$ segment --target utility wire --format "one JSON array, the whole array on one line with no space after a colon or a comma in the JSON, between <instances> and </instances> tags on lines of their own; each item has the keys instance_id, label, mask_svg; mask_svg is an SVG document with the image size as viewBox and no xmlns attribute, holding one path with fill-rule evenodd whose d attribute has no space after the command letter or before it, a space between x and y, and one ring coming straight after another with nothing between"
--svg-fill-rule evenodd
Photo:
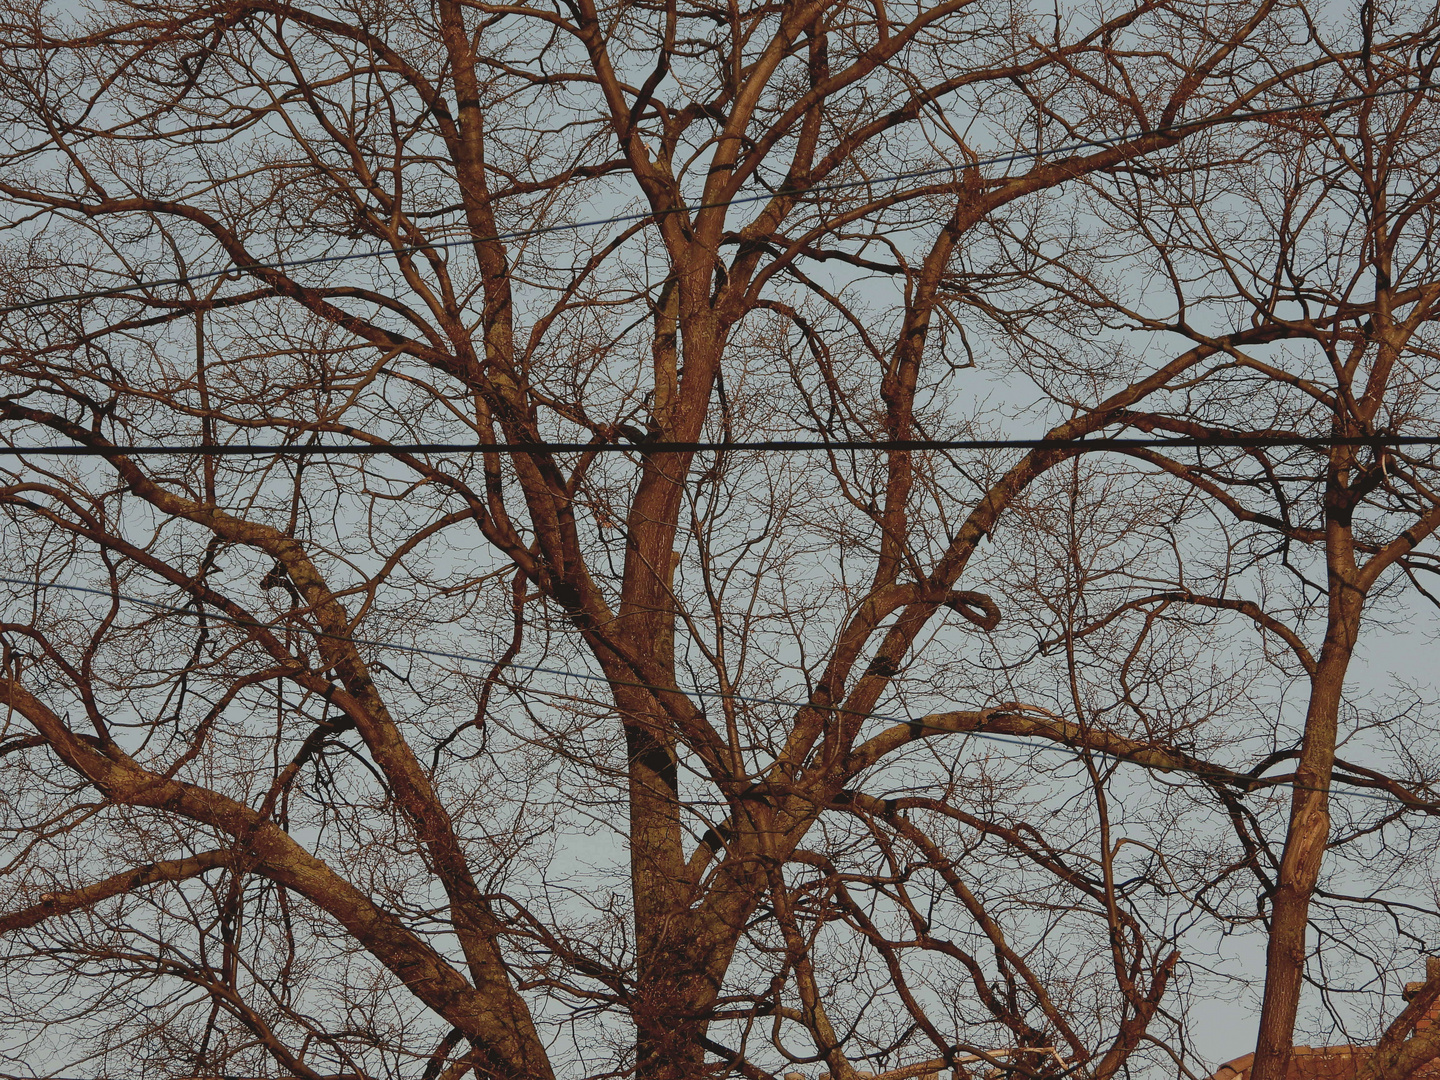
<instances>
[{"instance_id":1,"label":"utility wire","mask_svg":"<svg viewBox=\"0 0 1440 1080\"><path fill-rule=\"evenodd\" d=\"M554 453L624 453L649 454L690 452L915 451L968 451L1006 449L1091 451L1100 450L1214 448L1264 448L1301 447L1320 449L1342 446L1375 448L1440 446L1440 436L1404 436L1384 434L1349 436L1266 435L1235 434L1198 437L1106 437L1074 439L1048 438L856 440L775 439L740 441L570 442L460 443L345 443L335 444L257 443L18 445L0 445L0 455L82 457L148 456L197 454L214 456L251 457L278 454L302 456L486 453L531 454Z\"/></svg>"},{"instance_id":2,"label":"utility wire","mask_svg":"<svg viewBox=\"0 0 1440 1080\"><path fill-rule=\"evenodd\" d=\"M674 207L536 227L416 245L381 248L340 254L232 266L224 269L127 284L106 289L36 299L0 307L0 315L64 303L120 296L137 291L194 283L228 275L346 262L369 258L414 254L487 242L509 241L587 228L644 221L679 214L765 201L785 194L804 195L835 193L884 183L920 179L996 165L1038 160L1090 149L1101 149L1144 136L1170 135L1287 114L1327 110L1371 100L1435 89L1437 84L1427 81L1412 85L1274 107L1210 116L1141 131L1130 131L1098 139L1083 139L1046 149L995 156L969 162L799 188L785 188L708 203L684 204Z\"/></svg>"},{"instance_id":3,"label":"utility wire","mask_svg":"<svg viewBox=\"0 0 1440 1080\"><path fill-rule=\"evenodd\" d=\"M701 699L719 699L793 709L820 708L833 712L1023 748L1063 753L1081 750L1133 764L1141 764L1093 748L1067 747L1037 736L1034 741L981 731L958 731L926 724L920 719L856 710L840 705L819 707L807 702L740 694L735 692L659 685L629 680L613 680L606 676L508 660L503 665L493 659L460 652L408 645L392 641L337 634L301 625L299 629L313 637L431 658L478 664L493 668L500 666L613 686L621 685L664 693L678 693ZM0 582L31 588L60 590L120 600L161 612L197 620L213 620L241 628L274 630L278 624L241 619L218 611L203 611L93 587L0 576ZM1314 790L1419 808L1433 806L1416 796L1411 803L1389 792L1312 788L1289 781L1289 786L1297 790ZM1277 787L1282 778L1250 777L1234 771L1208 776L1196 769L1195 776L1241 787L1247 779L1255 785L1237 792L1241 794ZM560 692L526 686L528 692L551 696L570 697Z\"/></svg>"},{"instance_id":4,"label":"utility wire","mask_svg":"<svg viewBox=\"0 0 1440 1080\"><path fill-rule=\"evenodd\" d=\"M666 687L633 680L613 680L603 675L511 661L502 666L529 672L564 677L611 686L618 685L667 693L678 693L703 699L721 699L750 704L771 705L795 709L809 707L808 703L699 688ZM203 612L131 595L71 584L37 581L0 576L0 582L43 589L54 589L120 600L169 614L200 620L211 619L244 629L274 630L279 624L247 620L216 611ZM498 661L472 654L403 644L399 642L342 635L301 625L299 629L313 637L431 658L479 664L494 668ZM827 707L828 711L874 719L889 723L919 725L915 720L856 710L837 705ZM950 732L1032 749L1034 745L1018 738L982 732ZM526 687L533 692L555 693Z\"/></svg>"},{"instance_id":5,"label":"utility wire","mask_svg":"<svg viewBox=\"0 0 1440 1080\"><path fill-rule=\"evenodd\" d=\"M1363 436L1322 438L1281 436L1201 439L1115 438L1078 441L1051 439L823 441L789 440L631 444L601 443L462 444L434 443L317 446L284 444L81 446L28 446L0 448L0 453L19 455L84 456L180 454L197 453L222 456L432 453L497 451L513 453L562 452L692 452L716 450L831 450L1095 449L1164 447L1393 446L1440 446L1440 437ZM1143 135L1164 135L1300 112L1325 109L1436 88L1433 82L1418 85L1198 119L1151 130L1065 144L1045 150L997 156L962 164L898 173L875 178L755 194L712 203L703 203L409 246L252 264L0 306L0 315L66 303L121 296L138 291L193 283L234 274L295 268L425 252L490 241L506 241L764 201L782 194L810 195L840 192L884 183L927 178L968 169L1037 160L1083 150L1104 148ZM81 586L0 577L2 583L94 594L190 618L208 618L246 628L266 628L264 624ZM468 654L334 634L306 628L311 635L410 654L495 666L495 661ZM637 682L629 685L654 690L792 708L806 707L804 703L695 688L661 687ZM506 666L520 670L612 684L603 676L511 661ZM1051 742L1036 743L983 732L952 733L1029 749L1062 750ZM1407 803L1392 794L1347 790L1343 794L1380 801ZM914 719L867 713L866 718L923 727ZM831 711L856 713L839 706Z\"/></svg>"}]
</instances>

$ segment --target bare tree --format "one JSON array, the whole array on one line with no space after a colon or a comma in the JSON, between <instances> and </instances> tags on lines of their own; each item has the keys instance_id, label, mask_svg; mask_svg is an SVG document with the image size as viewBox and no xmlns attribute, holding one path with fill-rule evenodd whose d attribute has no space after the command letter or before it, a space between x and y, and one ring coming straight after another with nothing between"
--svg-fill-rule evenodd
<instances>
[{"instance_id":1,"label":"bare tree","mask_svg":"<svg viewBox=\"0 0 1440 1080\"><path fill-rule=\"evenodd\" d=\"M1335 911L1425 908L1409 879L1349 900L1323 878L1322 855L1383 877L1427 845L1436 765L1406 732L1431 721L1424 694L1392 724L1369 723L1344 685L1366 612L1435 564L1426 546L1439 520L1428 451L1351 445L1359 437L1433 431L1434 11L1365 9L1333 26L1301 5L1146 3L1044 10L952 0L933 5L484 4L134 3L67 14L9 1L4 14L4 415L7 445L75 444L91 457L15 453L5 477L4 754L6 1053L38 1073L456 1078L816 1074L1089 1076L1193 1062L1177 998L1208 968L1207 936L1264 920L1270 943L1258 1073L1283 1076L1311 932ZM1023 426L1062 442L1130 430L1211 442L1262 434L1292 445L959 454L912 444ZM1404 937L1377 925L1354 953L1390 975ZM1388 798L1331 827L1334 784ZM359 443L372 455L194 449ZM779 438L824 444L797 455L750 446Z\"/></svg>"},{"instance_id":2,"label":"bare tree","mask_svg":"<svg viewBox=\"0 0 1440 1080\"><path fill-rule=\"evenodd\" d=\"M1166 189L1098 191L1106 209L1144 236L1152 271L1173 293L1166 319L1151 305L1123 307L1098 292L1083 270L1066 275L1065 293L1141 326L1181 333L1213 355L1187 371L1183 401L1131 412L1125 419L1139 430L1199 438L1325 433L1338 443L1321 452L1256 448L1190 457L1136 450L1140 460L1198 491L1238 528L1212 596L1177 575L1172 588L1129 603L1157 613L1162 605L1194 605L1237 612L1288 651L1307 679L1304 717L1293 734L1277 739L1263 766L1293 760L1292 797L1281 850L1254 867L1269 905L1265 987L1254 1073L1261 1080L1285 1076L1305 969L1312 904L1349 900L1326 886L1321 870L1327 848L1357 847L1365 903L1383 904L1387 892L1379 865L1400 855L1391 872L1414 873L1425 847L1392 849L1389 824L1427 801L1434 774L1430 763L1392 752L1434 723L1428 707L1386 722L1348 712L1364 705L1344 689L1365 622L1407 579L1433 600L1418 579L1433 572L1434 555L1424 547L1440 523L1428 454L1352 445L1365 437L1423 429L1431 400L1436 311L1434 115L1428 101L1392 91L1433 78L1433 10L1384 12L1365 4L1351 33L1361 46L1357 58L1336 63L1340 80L1366 99L1342 116L1324 112L1271 118L1277 159L1253 154L1233 167L1215 159L1207 172L1172 173ZM1398 804L1373 820L1332 828L1330 792L1338 771L1348 780L1391 792ZM1378 57L1369 44L1396 31L1413 36L1403 52ZM1317 969L1336 937L1311 934ZM1231 333L1240 312L1249 316L1246 341ZM1366 738L1370 726L1390 727L1383 741ZM1419 925L1409 929L1418 943L1434 932ZM1215 197L1228 180L1240 198ZM1212 283L1208 295L1193 289L1196 280Z\"/></svg>"}]
</instances>

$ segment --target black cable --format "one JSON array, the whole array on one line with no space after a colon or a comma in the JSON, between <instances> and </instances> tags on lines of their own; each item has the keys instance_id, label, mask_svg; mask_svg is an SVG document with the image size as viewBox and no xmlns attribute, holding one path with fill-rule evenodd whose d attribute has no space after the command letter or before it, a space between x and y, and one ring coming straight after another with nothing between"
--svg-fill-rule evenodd
<instances>
[{"instance_id":1,"label":"black cable","mask_svg":"<svg viewBox=\"0 0 1440 1080\"><path fill-rule=\"evenodd\" d=\"M368 258L405 255L487 242L506 241L606 225L637 222L685 213L765 201L784 194L806 195L832 193L891 182L926 178L988 166L1042 159L1088 149L1101 149L1143 136L1170 135L1222 125L1300 112L1328 110L1359 102L1435 89L1437 84L1428 81L1414 85L1294 104L1206 117L1142 131L1132 131L1098 139L1083 139L1048 149L996 156L973 161L856 180L771 191L710 203L685 204L675 207L497 233L492 235L299 259L239 265L217 270L23 302L0 307L1 315L57 304L118 296L137 291L175 285L184 285L228 275L351 261Z\"/></svg>"},{"instance_id":2,"label":"black cable","mask_svg":"<svg viewBox=\"0 0 1440 1080\"><path fill-rule=\"evenodd\" d=\"M676 686L659 686L639 681L613 679L602 675L510 661L503 666L525 671L600 683L610 686L618 685L696 697L778 706L789 709L822 708L811 703ZM1035 741L980 731L958 731L924 724L923 720L851 709L841 705L823 706L827 711L1007 745L1033 750L1074 753L1081 750L1144 767L1148 766L1094 748L1059 745L1055 740L1036 736ZM275 625L241 619L216 610L202 611L92 587L0 576L0 582L38 589L56 589L126 602L190 619L208 619L246 629L274 629ZM334 633L301 625L300 630L314 637L409 654L496 667L497 661L465 653L407 645L390 640L370 639ZM1207 777L1203 771L1196 769L1194 776L1240 787L1239 795L1279 785L1281 778L1251 777L1228 771ZM1434 807L1416 796L1412 804L1392 793L1311 788L1290 782L1292 789L1321 791L1420 808ZM527 687L529 692L553 696L570 697L559 692ZM1247 779L1256 786L1241 787Z\"/></svg>"},{"instance_id":3,"label":"black cable","mask_svg":"<svg viewBox=\"0 0 1440 1080\"><path fill-rule=\"evenodd\" d=\"M800 440L605 442L431 443L253 444L158 444L0 445L0 455L28 456L101 457L203 454L213 456L249 457L279 454L298 456L487 453L529 454L550 453L631 453L642 454L703 452L900 451L968 451L1002 449L1090 451L1144 449L1303 447L1322 450L1337 446L1370 447L1440 446L1440 436L1405 436L1382 434L1352 436L1238 435L1228 436L1186 437L1106 437L1074 439L1046 438L860 440Z\"/></svg>"}]
</instances>

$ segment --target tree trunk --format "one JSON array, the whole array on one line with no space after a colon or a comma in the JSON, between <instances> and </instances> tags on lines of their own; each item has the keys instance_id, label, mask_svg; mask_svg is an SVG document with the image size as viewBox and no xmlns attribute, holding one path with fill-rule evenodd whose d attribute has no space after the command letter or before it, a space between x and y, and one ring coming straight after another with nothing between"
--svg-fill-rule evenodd
<instances>
[{"instance_id":1,"label":"tree trunk","mask_svg":"<svg viewBox=\"0 0 1440 1080\"><path fill-rule=\"evenodd\" d=\"M1347 670L1353 655L1365 598L1354 558L1353 539L1344 507L1343 474L1332 474L1327 537L1328 587L1327 633L1312 680L1304 733L1293 783L1291 812L1278 880L1272 902L1265 985L1252 1080L1283 1080L1288 1068L1304 970L1310 901L1318 882L1330 833L1329 790L1334 766L1339 712Z\"/></svg>"}]
</instances>

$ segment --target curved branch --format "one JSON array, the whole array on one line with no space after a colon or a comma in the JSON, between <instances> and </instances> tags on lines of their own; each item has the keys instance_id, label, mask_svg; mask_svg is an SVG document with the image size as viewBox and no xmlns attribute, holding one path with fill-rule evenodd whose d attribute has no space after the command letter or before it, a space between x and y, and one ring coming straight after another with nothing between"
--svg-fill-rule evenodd
<instances>
[{"instance_id":1,"label":"curved branch","mask_svg":"<svg viewBox=\"0 0 1440 1080\"><path fill-rule=\"evenodd\" d=\"M435 950L390 913L298 843L287 831L247 806L217 792L153 773L113 748L103 752L92 741L73 733L61 718L12 678L0 680L0 704L23 716L46 740L53 751L71 768L116 804L155 808L235 836L253 870L302 895L339 922L373 956L394 975L422 1002L485 1049L485 1069L504 1080L549 1080L552 1072L523 1002L508 985L503 967L480 973L488 978L478 987L472 986Z\"/></svg>"},{"instance_id":2,"label":"curved branch","mask_svg":"<svg viewBox=\"0 0 1440 1080\"><path fill-rule=\"evenodd\" d=\"M1307 674L1313 676L1316 671L1316 661L1303 641L1294 631L1251 601L1231 598L1205 596L1183 589L1160 592L1126 603L1101 619L1076 631L1073 636L1078 638L1104 627L1126 612L1156 603L1180 603L1236 612L1245 615L1262 628L1281 638L1295 654ZM1041 643L1043 649L1055 643L1055 638Z\"/></svg>"},{"instance_id":3,"label":"curved branch","mask_svg":"<svg viewBox=\"0 0 1440 1080\"><path fill-rule=\"evenodd\" d=\"M47 919L69 913L152 884L182 881L199 876L210 870L231 865L237 859L233 849L216 849L185 858L159 861L128 870L76 889L41 894L39 903L0 916L0 934L34 926Z\"/></svg>"},{"instance_id":4,"label":"curved branch","mask_svg":"<svg viewBox=\"0 0 1440 1080\"><path fill-rule=\"evenodd\" d=\"M1136 739L1062 720L1034 707L1015 704L984 710L931 714L890 727L855 748L846 761L845 776L851 779L895 750L917 740L945 734L985 733L1039 739L1077 750L1101 754L1161 772L1186 772L1210 782L1234 785L1249 790L1264 782L1253 777L1219 766L1149 740Z\"/></svg>"}]
</instances>

